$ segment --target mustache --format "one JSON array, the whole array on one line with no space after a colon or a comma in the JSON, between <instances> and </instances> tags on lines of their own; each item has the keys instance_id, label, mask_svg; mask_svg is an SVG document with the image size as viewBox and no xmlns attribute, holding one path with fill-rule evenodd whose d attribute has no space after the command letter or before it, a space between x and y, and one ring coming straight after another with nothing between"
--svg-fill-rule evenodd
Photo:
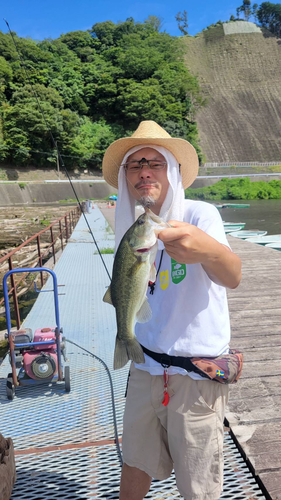
<instances>
[{"instance_id":1,"label":"mustache","mask_svg":"<svg viewBox=\"0 0 281 500\"><path fill-rule=\"evenodd\" d=\"M144 181L140 181L134 186L137 190L140 186L149 185L156 185L157 183L158 182Z\"/></svg>"}]
</instances>

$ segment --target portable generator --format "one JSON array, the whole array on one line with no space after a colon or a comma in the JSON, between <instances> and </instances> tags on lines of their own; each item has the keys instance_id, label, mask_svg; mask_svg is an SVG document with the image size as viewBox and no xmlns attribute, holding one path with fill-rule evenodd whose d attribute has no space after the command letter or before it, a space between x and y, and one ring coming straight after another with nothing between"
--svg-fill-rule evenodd
<instances>
[{"instance_id":1,"label":"portable generator","mask_svg":"<svg viewBox=\"0 0 281 500\"><path fill-rule=\"evenodd\" d=\"M7 377L6 390L8 399L12 400L15 395L15 389L20 386L65 381L65 392L70 392L70 373L69 366L64 366L64 377L63 375L62 356L66 362L66 355L65 344L59 319L58 294L58 288L56 275L51 269L43 268L36 268L36 271L50 273L53 279L53 290L43 290L54 292L54 302L56 322L56 326L52 327L37 328L33 334L30 328L21 329L16 331L11 331L11 322L7 283L7 279L11 274L20 273L34 272L34 268L15 269L6 273L3 279L3 287L7 325L7 331L6 338L8 339L10 360L12 371ZM40 293L37 289L35 284L35 290Z\"/></svg>"}]
</instances>

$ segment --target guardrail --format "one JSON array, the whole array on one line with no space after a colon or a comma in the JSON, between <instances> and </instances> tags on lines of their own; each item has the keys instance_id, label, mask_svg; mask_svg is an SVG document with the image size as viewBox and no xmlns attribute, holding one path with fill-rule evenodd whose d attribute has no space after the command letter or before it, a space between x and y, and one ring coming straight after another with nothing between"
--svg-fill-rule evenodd
<instances>
[{"instance_id":1,"label":"guardrail","mask_svg":"<svg viewBox=\"0 0 281 500\"><path fill-rule=\"evenodd\" d=\"M229 161L223 162L209 162L202 165L200 166L204 168L207 168L222 167L241 166L239 167L258 166L276 166L281 164L281 160L273 162L234 162L236 161L230 162Z\"/></svg>"},{"instance_id":2,"label":"guardrail","mask_svg":"<svg viewBox=\"0 0 281 500\"><path fill-rule=\"evenodd\" d=\"M22 248L30 244L31 242L36 241L37 245L37 257L27 266L34 268L34 272L36 272L36 267L43 267L43 261L49 254L51 249L54 265L56 261L55 243L59 240L62 251L64 248L64 241L67 242L80 216L80 208L76 207L52 223L47 227L34 235L6 255L0 258L0 265L7 262L9 271L14 269L14 257ZM29 273L24 273L16 283L14 274L11 274L10 278L11 282L11 287L7 295L12 295L16 322L18 330L20 327L20 316L18 300L18 287L23 282L25 277ZM43 235L46 236L50 243L42 251L42 241ZM43 287L43 273L40 271L41 284ZM0 306L4 303L4 297L0 302ZM50 234L48 238L48 230Z\"/></svg>"}]
</instances>

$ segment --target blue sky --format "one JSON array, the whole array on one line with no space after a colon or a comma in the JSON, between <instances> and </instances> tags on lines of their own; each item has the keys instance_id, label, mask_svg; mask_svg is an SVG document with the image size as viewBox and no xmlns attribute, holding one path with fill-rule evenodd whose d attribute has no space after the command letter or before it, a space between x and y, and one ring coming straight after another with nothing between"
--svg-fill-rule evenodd
<instances>
[{"instance_id":1,"label":"blue sky","mask_svg":"<svg viewBox=\"0 0 281 500\"><path fill-rule=\"evenodd\" d=\"M236 8L242 4L244 0L195 0L191 2L181 0L143 1L125 0L121 2L110 0L2 0L0 30L7 33L6 25L3 18L7 19L12 30L20 36L41 40L45 38L57 38L63 33L78 30L88 30L94 23L109 20L114 22L123 21L128 17L132 17L137 21L143 21L150 15L155 15L163 19L163 29L170 34L176 36L180 35L175 17L178 12L186 10L188 14L189 34L194 35L211 24L221 20L228 20L231 14L236 15Z\"/></svg>"}]
</instances>

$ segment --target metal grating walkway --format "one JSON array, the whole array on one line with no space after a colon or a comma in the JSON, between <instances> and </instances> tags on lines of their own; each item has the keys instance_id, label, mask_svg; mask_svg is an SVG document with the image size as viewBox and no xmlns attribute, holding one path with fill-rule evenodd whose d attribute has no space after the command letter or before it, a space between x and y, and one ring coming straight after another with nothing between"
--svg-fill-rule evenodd
<instances>
[{"instance_id":1,"label":"metal grating walkway","mask_svg":"<svg viewBox=\"0 0 281 500\"><path fill-rule=\"evenodd\" d=\"M114 431L109 380L104 367L91 356L71 344L66 344L71 374L71 392L66 395L63 383L32 387L20 387L13 402L6 399L6 377L10 369L7 358L0 367L0 412L1 432L5 437L12 436L15 445L18 478L11 499L25 500L64 499L118 499L120 468L114 440ZM102 298L109 283L108 277L82 217L55 268L61 293L66 293L59 297L61 323L66 337L81 345L103 359L111 371L116 331L114 309L103 302ZM225 433L224 451L225 455L225 485L221 499L265 499L229 434ZM33 329L55 325L53 294L40 294L24 325ZM113 247L115 236L97 207L87 217L100 248ZM111 372L114 387L118 432L121 438L125 390L128 366L121 370ZM167 481L153 481L151 490L146 498L157 499L182 499L177 490L173 474ZM111 274L113 256L104 254L103 257ZM45 284L45 290L51 287L50 280Z\"/></svg>"}]
</instances>

